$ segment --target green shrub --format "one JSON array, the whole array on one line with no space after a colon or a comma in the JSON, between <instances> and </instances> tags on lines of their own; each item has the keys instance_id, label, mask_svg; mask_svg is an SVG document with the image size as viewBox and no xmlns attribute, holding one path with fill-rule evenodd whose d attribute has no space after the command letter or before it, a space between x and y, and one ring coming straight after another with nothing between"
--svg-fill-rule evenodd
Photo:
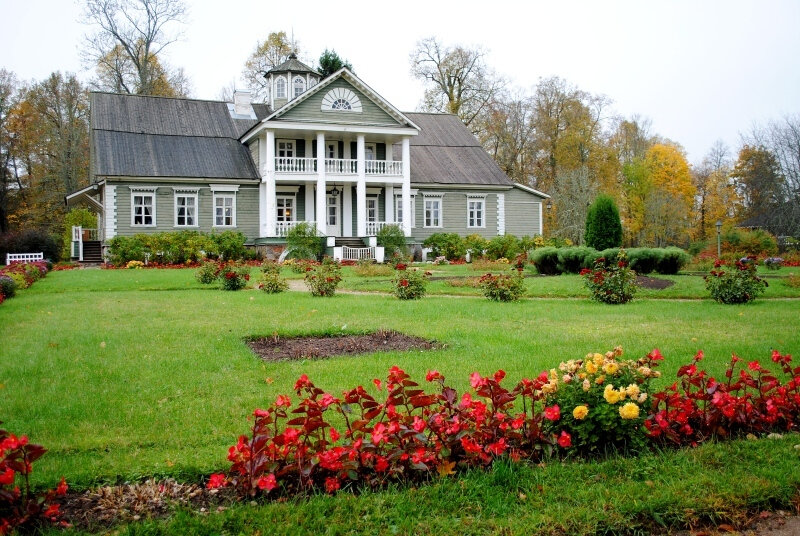
<instances>
[{"instance_id":1,"label":"green shrub","mask_svg":"<svg viewBox=\"0 0 800 536\"><path fill-rule=\"evenodd\" d=\"M758 229L751 230L732 227L723 230L721 238L722 242L722 248L724 252L736 254L740 256L760 256L773 255L778 252L777 241L773 235L766 231Z\"/></svg>"},{"instance_id":2,"label":"green shrub","mask_svg":"<svg viewBox=\"0 0 800 536\"><path fill-rule=\"evenodd\" d=\"M109 261L116 266L121 266L132 260L145 261L145 247L141 240L137 237L116 236L108 241L108 249Z\"/></svg>"},{"instance_id":3,"label":"green shrub","mask_svg":"<svg viewBox=\"0 0 800 536\"><path fill-rule=\"evenodd\" d=\"M624 249L620 249L617 255L613 258L613 262L607 262L611 259L601 257L596 260L594 269L583 269L581 274L593 300L609 304L623 304L632 300L637 289L635 272L628 266L626 253Z\"/></svg>"},{"instance_id":4,"label":"green shrub","mask_svg":"<svg viewBox=\"0 0 800 536\"><path fill-rule=\"evenodd\" d=\"M80 226L84 228L93 229L97 227L97 215L85 208L76 208L71 210L65 215L64 226L64 230L62 236L62 240L61 259L67 259L71 258L72 226Z\"/></svg>"},{"instance_id":5,"label":"green shrub","mask_svg":"<svg viewBox=\"0 0 800 536\"><path fill-rule=\"evenodd\" d=\"M558 273L579 273L582 269L591 267L597 254L595 249L583 246L571 247L560 248L557 250L558 262Z\"/></svg>"},{"instance_id":6,"label":"green shrub","mask_svg":"<svg viewBox=\"0 0 800 536\"><path fill-rule=\"evenodd\" d=\"M250 270L248 266L240 265L234 263L230 263L223 266L219 273L219 278L221 282L223 290L232 291L236 291L245 287L250 278Z\"/></svg>"},{"instance_id":7,"label":"green shrub","mask_svg":"<svg viewBox=\"0 0 800 536\"><path fill-rule=\"evenodd\" d=\"M691 256L685 251L676 247L670 247L662 250L661 258L659 260L656 270L659 274L672 275L676 274L691 261Z\"/></svg>"},{"instance_id":8,"label":"green shrub","mask_svg":"<svg viewBox=\"0 0 800 536\"><path fill-rule=\"evenodd\" d=\"M289 288L288 282L284 279L280 277L280 270L276 271L264 271L261 276L258 286L260 289L266 293L273 294L284 292Z\"/></svg>"},{"instance_id":9,"label":"green shrub","mask_svg":"<svg viewBox=\"0 0 800 536\"><path fill-rule=\"evenodd\" d=\"M61 247L56 238L44 229L29 229L21 231L0 234L0 262L5 263L7 253L35 253L42 252L45 259L55 262L59 260Z\"/></svg>"},{"instance_id":10,"label":"green shrub","mask_svg":"<svg viewBox=\"0 0 800 536\"><path fill-rule=\"evenodd\" d=\"M13 278L8 275L0 275L0 294L5 298L10 298L14 296L16 292L17 287L17 283Z\"/></svg>"},{"instance_id":11,"label":"green shrub","mask_svg":"<svg viewBox=\"0 0 800 536\"><path fill-rule=\"evenodd\" d=\"M769 283L756 275L756 263L754 258L748 258L744 262L738 259L730 270L719 270L724 264L720 261L715 262L715 269L711 271L709 276L705 276L706 287L715 301L725 304L738 304L751 302L764 292Z\"/></svg>"},{"instance_id":12,"label":"green shrub","mask_svg":"<svg viewBox=\"0 0 800 536\"><path fill-rule=\"evenodd\" d=\"M487 255L490 259L494 259L505 258L510 260L515 258L522 250L519 240L513 235L508 234L494 237L489 241L489 245L486 249Z\"/></svg>"},{"instance_id":13,"label":"green shrub","mask_svg":"<svg viewBox=\"0 0 800 536\"><path fill-rule=\"evenodd\" d=\"M424 240L423 246L432 249L432 253L434 257L438 257L442 256L449 260L456 260L462 258L466 253L466 248L463 240L457 233L434 233Z\"/></svg>"},{"instance_id":14,"label":"green shrub","mask_svg":"<svg viewBox=\"0 0 800 536\"><path fill-rule=\"evenodd\" d=\"M602 259L603 264L607 267L617 263L617 259L620 249L618 248L608 248L598 252L595 261Z\"/></svg>"},{"instance_id":15,"label":"green shrub","mask_svg":"<svg viewBox=\"0 0 800 536\"><path fill-rule=\"evenodd\" d=\"M391 258L396 251L404 255L407 253L406 238L402 229L399 225L391 224L393 225L386 225L379 230L376 236L377 245L384 247L385 258Z\"/></svg>"},{"instance_id":16,"label":"green shrub","mask_svg":"<svg viewBox=\"0 0 800 536\"><path fill-rule=\"evenodd\" d=\"M334 295L336 288L342 279L341 274L341 268L339 264L326 256L322 264L307 268L304 279L307 286L311 292L312 296L329 297Z\"/></svg>"},{"instance_id":17,"label":"green shrub","mask_svg":"<svg viewBox=\"0 0 800 536\"><path fill-rule=\"evenodd\" d=\"M353 270L356 275L360 277L370 277L387 276L392 274L392 266L385 264L377 264L373 259L361 259L356 265Z\"/></svg>"},{"instance_id":18,"label":"green shrub","mask_svg":"<svg viewBox=\"0 0 800 536\"><path fill-rule=\"evenodd\" d=\"M656 271L664 255L664 250L660 248L632 248L627 251L630 267L639 274L647 274Z\"/></svg>"},{"instance_id":19,"label":"green shrub","mask_svg":"<svg viewBox=\"0 0 800 536\"><path fill-rule=\"evenodd\" d=\"M531 253L530 259L539 274L546 275L556 275L560 274L559 261L559 252L558 248L550 246L538 248Z\"/></svg>"},{"instance_id":20,"label":"green shrub","mask_svg":"<svg viewBox=\"0 0 800 536\"><path fill-rule=\"evenodd\" d=\"M197 270L194 277L202 284L208 285L213 283L218 278L221 268L216 262L209 261L202 264Z\"/></svg>"},{"instance_id":21,"label":"green shrub","mask_svg":"<svg viewBox=\"0 0 800 536\"><path fill-rule=\"evenodd\" d=\"M281 270L281 265L274 261L270 260L266 260L261 264L260 269L263 274L280 274Z\"/></svg>"},{"instance_id":22,"label":"green shrub","mask_svg":"<svg viewBox=\"0 0 800 536\"><path fill-rule=\"evenodd\" d=\"M324 238L319 235L315 224L307 222L301 222L290 229L287 234L287 249L290 251L289 256L296 259L311 259L315 260L321 256L324 250Z\"/></svg>"},{"instance_id":23,"label":"green shrub","mask_svg":"<svg viewBox=\"0 0 800 536\"><path fill-rule=\"evenodd\" d=\"M221 258L228 261L244 259L248 257L248 252L244 245L246 240L244 234L238 231L227 230L223 232L210 235L211 242L214 248L214 252Z\"/></svg>"},{"instance_id":24,"label":"green shrub","mask_svg":"<svg viewBox=\"0 0 800 536\"><path fill-rule=\"evenodd\" d=\"M417 269L409 269L404 268L395 270L395 274L392 281L394 295L401 300L407 300L420 299L425 295L427 282L430 273Z\"/></svg>"},{"instance_id":25,"label":"green shrub","mask_svg":"<svg viewBox=\"0 0 800 536\"><path fill-rule=\"evenodd\" d=\"M464 238L464 245L466 250L471 252L471 256L472 260L479 257L483 256L485 251L489 245L489 240L478 234L471 234Z\"/></svg>"},{"instance_id":26,"label":"green shrub","mask_svg":"<svg viewBox=\"0 0 800 536\"><path fill-rule=\"evenodd\" d=\"M15 286L15 290L23 290L29 288L30 283L26 277L22 273L18 272L10 272L5 274L5 276L13 280Z\"/></svg>"},{"instance_id":27,"label":"green shrub","mask_svg":"<svg viewBox=\"0 0 800 536\"><path fill-rule=\"evenodd\" d=\"M521 270L512 270L510 274L500 274L496 275L488 273L480 278L479 283L485 297L493 301L501 301L506 302L515 301L525 294L524 279Z\"/></svg>"},{"instance_id":28,"label":"green shrub","mask_svg":"<svg viewBox=\"0 0 800 536\"><path fill-rule=\"evenodd\" d=\"M589 209L586 220L585 241L587 246L600 250L620 246L622 242L622 227L618 209L613 199L607 195L601 194L595 200Z\"/></svg>"},{"instance_id":29,"label":"green shrub","mask_svg":"<svg viewBox=\"0 0 800 536\"><path fill-rule=\"evenodd\" d=\"M711 245L711 241L707 240L702 240L700 241L691 242L687 250L690 255L694 257L699 254Z\"/></svg>"}]
</instances>

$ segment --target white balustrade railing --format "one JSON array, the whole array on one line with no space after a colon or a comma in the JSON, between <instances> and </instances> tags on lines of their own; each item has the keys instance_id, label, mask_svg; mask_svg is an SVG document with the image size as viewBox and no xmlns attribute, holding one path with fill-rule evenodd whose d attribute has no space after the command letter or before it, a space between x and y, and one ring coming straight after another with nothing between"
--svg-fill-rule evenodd
<instances>
[{"instance_id":1,"label":"white balustrade railing","mask_svg":"<svg viewBox=\"0 0 800 536\"><path fill-rule=\"evenodd\" d=\"M357 174L357 159L333 159L325 158L325 172L333 174Z\"/></svg>"},{"instance_id":2,"label":"white balustrade railing","mask_svg":"<svg viewBox=\"0 0 800 536\"><path fill-rule=\"evenodd\" d=\"M367 221L366 224L366 232L367 236L376 236L381 229L388 225L399 225L394 222L376 221Z\"/></svg>"},{"instance_id":3,"label":"white balustrade railing","mask_svg":"<svg viewBox=\"0 0 800 536\"><path fill-rule=\"evenodd\" d=\"M316 166L316 158L275 157L275 168L276 172L287 173L314 173L317 171Z\"/></svg>"},{"instance_id":4,"label":"white balustrade railing","mask_svg":"<svg viewBox=\"0 0 800 536\"><path fill-rule=\"evenodd\" d=\"M83 261L83 243L91 241L103 241L104 233L104 229L96 229L84 228L80 226L72 226L72 241L71 256L78 259L79 261Z\"/></svg>"},{"instance_id":5,"label":"white balustrade railing","mask_svg":"<svg viewBox=\"0 0 800 536\"><path fill-rule=\"evenodd\" d=\"M365 259L375 259L375 247L351 248L343 245L342 250L342 256L343 260L353 260L355 261Z\"/></svg>"},{"instance_id":6,"label":"white balustrade railing","mask_svg":"<svg viewBox=\"0 0 800 536\"><path fill-rule=\"evenodd\" d=\"M276 221L276 235L279 237L286 237L289 231L300 223L305 223L302 221Z\"/></svg>"},{"instance_id":7,"label":"white balustrade railing","mask_svg":"<svg viewBox=\"0 0 800 536\"><path fill-rule=\"evenodd\" d=\"M365 160L365 173L371 175L402 175L402 161L372 160Z\"/></svg>"}]
</instances>

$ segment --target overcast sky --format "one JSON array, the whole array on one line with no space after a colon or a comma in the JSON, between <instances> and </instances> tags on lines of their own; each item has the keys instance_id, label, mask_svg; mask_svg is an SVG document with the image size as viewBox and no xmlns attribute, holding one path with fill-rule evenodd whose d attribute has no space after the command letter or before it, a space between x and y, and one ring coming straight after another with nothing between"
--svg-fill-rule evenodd
<instances>
[{"instance_id":1,"label":"overcast sky","mask_svg":"<svg viewBox=\"0 0 800 536\"><path fill-rule=\"evenodd\" d=\"M247 55L272 31L293 32L306 61L312 63L327 46L351 62L358 76L399 109L413 112L422 97L422 85L410 76L409 55L418 40L433 35L446 44L480 45L488 49L487 63L516 86L529 91L541 77L560 76L583 90L607 95L613 102L611 113L627 116L637 113L652 120L652 131L684 145L691 163L698 163L717 138L738 149L741 134L753 125L800 111L800 0L721 1L685 0L657 1L469 1L406 0L402 2L302 1L189 0L189 19L183 27L184 39L168 47L165 59L172 65L184 67L192 82L194 97L216 99L221 88L237 80ZM76 72L86 82L93 74L82 66L79 53L87 27L80 22L82 2L70 0L1 0L4 21L0 39L0 66L15 72L21 80L42 79L55 70Z\"/></svg>"}]
</instances>

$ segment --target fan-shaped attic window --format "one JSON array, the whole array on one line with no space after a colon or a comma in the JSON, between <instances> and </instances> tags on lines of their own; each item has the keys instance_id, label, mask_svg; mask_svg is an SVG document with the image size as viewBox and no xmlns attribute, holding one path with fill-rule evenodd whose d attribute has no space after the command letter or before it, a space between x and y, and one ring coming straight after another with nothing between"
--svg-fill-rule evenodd
<instances>
[{"instance_id":1,"label":"fan-shaped attic window","mask_svg":"<svg viewBox=\"0 0 800 536\"><path fill-rule=\"evenodd\" d=\"M329 111L362 112L362 105L360 99L352 90L345 88L333 88L322 98L321 111Z\"/></svg>"}]
</instances>

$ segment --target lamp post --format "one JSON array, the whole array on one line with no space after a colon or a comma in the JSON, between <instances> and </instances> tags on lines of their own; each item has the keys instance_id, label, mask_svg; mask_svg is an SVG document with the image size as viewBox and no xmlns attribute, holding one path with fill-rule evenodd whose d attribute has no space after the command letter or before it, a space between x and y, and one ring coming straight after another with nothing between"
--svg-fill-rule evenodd
<instances>
[{"instance_id":1,"label":"lamp post","mask_svg":"<svg viewBox=\"0 0 800 536\"><path fill-rule=\"evenodd\" d=\"M717 232L717 258L721 258L721 232L722 222L718 219L715 225Z\"/></svg>"}]
</instances>

